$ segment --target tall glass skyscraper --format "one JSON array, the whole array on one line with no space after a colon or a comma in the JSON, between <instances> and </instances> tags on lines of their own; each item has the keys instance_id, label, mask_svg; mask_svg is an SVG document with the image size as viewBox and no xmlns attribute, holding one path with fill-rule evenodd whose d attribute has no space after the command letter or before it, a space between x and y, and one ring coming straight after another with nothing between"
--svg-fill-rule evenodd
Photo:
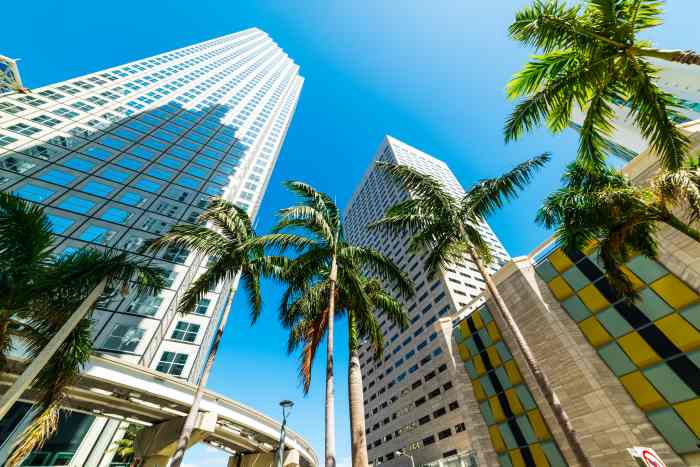
<instances>
[{"instance_id":1,"label":"tall glass skyscraper","mask_svg":"<svg viewBox=\"0 0 700 467\"><path fill-rule=\"evenodd\" d=\"M194 222L213 195L232 200L255 217L295 109L303 82L299 68L263 30L250 29L23 93L0 94L0 188L45 207L57 238L55 254L68 254L82 247L108 248L136 252L146 241L168 231L174 224ZM217 323L235 284L222 284L201 301L194 314L176 314L177 303L189 284L202 270L208 260L181 249L169 249L151 260L169 272L168 288L158 296L136 299L115 292L101 301L93 316L95 350L194 383L199 376Z\"/></svg>"},{"instance_id":2,"label":"tall glass skyscraper","mask_svg":"<svg viewBox=\"0 0 700 467\"><path fill-rule=\"evenodd\" d=\"M475 264L468 257L447 267L430 277L424 266L425 255L417 254L409 249L411 237L408 231L397 237L380 230L368 230L367 225L383 216L387 208L411 195L374 167L375 160L408 165L439 180L451 195L462 198L464 190L447 165L442 161L390 136L386 136L353 196L346 212L347 237L351 242L372 247L391 258L413 281L416 287L415 298L402 302L410 320L410 327L403 331L385 321L380 322L386 345L383 359L375 360L373 351L367 346L361 350L360 357L363 380L367 443L370 457L374 464L405 465L406 460L395 457L396 450L414 456L416 466L466 452L472 447L465 423L467 416L461 406L461 391L466 390L454 382L448 370L452 363L448 337L437 329L436 322L442 317L452 316L482 293L485 283ZM509 260L509 256L487 223L483 222L477 227L491 248L495 260L488 268L493 273Z\"/></svg>"}]
</instances>

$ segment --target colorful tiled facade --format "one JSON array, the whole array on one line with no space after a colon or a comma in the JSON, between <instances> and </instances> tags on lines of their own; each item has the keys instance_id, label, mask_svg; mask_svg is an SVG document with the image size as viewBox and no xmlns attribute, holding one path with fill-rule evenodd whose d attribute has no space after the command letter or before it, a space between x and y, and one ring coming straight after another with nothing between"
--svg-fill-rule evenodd
<instances>
[{"instance_id":1,"label":"colorful tiled facade","mask_svg":"<svg viewBox=\"0 0 700 467\"><path fill-rule=\"evenodd\" d=\"M555 443L546 422L525 383L518 365L504 340L497 324L486 305L482 305L461 321L454 331L454 338L458 345L458 352L471 381L474 395L479 404L481 413L488 428L491 442L497 454L500 465L504 467L558 467L567 465Z\"/></svg>"},{"instance_id":2,"label":"colorful tiled facade","mask_svg":"<svg viewBox=\"0 0 700 467\"><path fill-rule=\"evenodd\" d=\"M619 380L634 401L677 454L700 453L700 294L659 263L641 256L635 257L625 265L625 271L637 289L639 298L632 302L622 299L612 288L605 277L595 251L586 255L557 249L536 266L536 271L600 357Z\"/></svg>"}]
</instances>

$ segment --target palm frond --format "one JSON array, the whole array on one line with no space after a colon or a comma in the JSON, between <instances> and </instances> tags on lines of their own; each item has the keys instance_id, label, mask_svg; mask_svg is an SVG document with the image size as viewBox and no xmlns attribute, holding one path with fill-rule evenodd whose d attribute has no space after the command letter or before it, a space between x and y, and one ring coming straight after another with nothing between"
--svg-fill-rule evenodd
<instances>
[{"instance_id":1,"label":"palm frond","mask_svg":"<svg viewBox=\"0 0 700 467\"><path fill-rule=\"evenodd\" d=\"M501 176L489 179L482 180L469 189L462 200L463 212L475 215L479 218L485 218L504 206L506 202L517 197L518 191L524 189L532 180L536 171L545 165L552 158L549 152L523 162Z\"/></svg>"},{"instance_id":2,"label":"palm frond","mask_svg":"<svg viewBox=\"0 0 700 467\"><path fill-rule=\"evenodd\" d=\"M576 45L580 46L587 37L578 32L586 29L585 25L581 23L578 17L580 9L578 5L568 6L566 2L554 0L537 0L532 4L523 8L516 13L515 20L509 27L509 34L511 38L545 52L566 48Z\"/></svg>"}]
</instances>

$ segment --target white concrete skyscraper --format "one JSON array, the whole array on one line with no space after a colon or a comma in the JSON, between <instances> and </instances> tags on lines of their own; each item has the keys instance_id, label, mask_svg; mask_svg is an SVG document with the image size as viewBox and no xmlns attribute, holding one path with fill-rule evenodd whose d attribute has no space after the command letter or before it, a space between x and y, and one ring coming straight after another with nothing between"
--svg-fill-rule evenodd
<instances>
[{"instance_id":1,"label":"white concrete skyscraper","mask_svg":"<svg viewBox=\"0 0 700 467\"><path fill-rule=\"evenodd\" d=\"M376 464L405 465L405 460L396 459L395 452L399 450L414 456L416 466L462 453L470 448L460 404L461 398L448 370L452 357L447 345L450 335L441 333L435 324L439 318L452 315L482 293L485 284L475 265L468 259L454 264L430 278L425 270L422 258L409 251L410 236L407 232L401 236L393 237L380 230L370 231L365 226L381 217L388 207L407 197L407 193L374 167L374 161L379 160L408 165L441 181L449 193L457 197L463 196L464 190L445 163L390 136L386 136L351 200L346 211L347 237L351 242L372 247L391 258L413 281L416 287L415 298L404 302L411 326L403 332L385 322L381 323L386 345L383 359L376 362L371 351L365 347L361 353L368 450L370 459ZM478 227L491 247L495 260L489 269L495 271L510 258L486 222Z\"/></svg>"},{"instance_id":2,"label":"white concrete skyscraper","mask_svg":"<svg viewBox=\"0 0 700 467\"><path fill-rule=\"evenodd\" d=\"M144 242L168 231L175 224L195 221L213 195L224 197L247 209L252 217L256 215L291 120L303 83L299 68L266 33L254 28L36 89L26 93L10 92L0 95L0 189L44 206L58 240L54 252L64 255L83 247L104 247L136 252ZM234 284L222 284L201 301L195 312L184 316L175 312L179 298L207 261L182 249L169 249L151 260L169 272L168 288L156 297L136 299L115 293L100 302L93 315L95 351L193 383L199 376L216 327ZM66 452L58 464L74 454L76 446Z\"/></svg>"}]
</instances>

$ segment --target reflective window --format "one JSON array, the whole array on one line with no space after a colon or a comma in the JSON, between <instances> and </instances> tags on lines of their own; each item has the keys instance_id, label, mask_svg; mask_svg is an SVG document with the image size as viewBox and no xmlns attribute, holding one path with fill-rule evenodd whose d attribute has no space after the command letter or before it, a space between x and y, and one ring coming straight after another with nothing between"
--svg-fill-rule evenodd
<instances>
[{"instance_id":1,"label":"reflective window","mask_svg":"<svg viewBox=\"0 0 700 467\"><path fill-rule=\"evenodd\" d=\"M140 179L133 185L142 190L150 192L157 192L161 187L161 185L155 182L148 179Z\"/></svg>"},{"instance_id":2,"label":"reflective window","mask_svg":"<svg viewBox=\"0 0 700 467\"><path fill-rule=\"evenodd\" d=\"M195 342L198 332L200 328L200 325L183 321L179 321L176 325L171 337L173 339L188 342Z\"/></svg>"},{"instance_id":3,"label":"reflective window","mask_svg":"<svg viewBox=\"0 0 700 467\"><path fill-rule=\"evenodd\" d=\"M57 234L61 234L67 230L75 221L71 219L56 215L52 214L48 214L47 217L51 225L51 231Z\"/></svg>"},{"instance_id":4,"label":"reflective window","mask_svg":"<svg viewBox=\"0 0 700 467\"><path fill-rule=\"evenodd\" d=\"M96 203L90 200L78 197L79 196L70 196L62 200L58 205L58 207L64 209L72 211L83 214L87 213L94 207Z\"/></svg>"},{"instance_id":5,"label":"reflective window","mask_svg":"<svg viewBox=\"0 0 700 467\"><path fill-rule=\"evenodd\" d=\"M103 347L110 350L134 352L145 332L145 331L137 326L132 326L120 324L116 324L112 329L110 334L103 345Z\"/></svg>"},{"instance_id":6,"label":"reflective window","mask_svg":"<svg viewBox=\"0 0 700 467\"><path fill-rule=\"evenodd\" d=\"M79 239L82 240L101 244L105 244L115 236L115 232L103 227L93 225L88 227L80 236Z\"/></svg>"},{"instance_id":7,"label":"reflective window","mask_svg":"<svg viewBox=\"0 0 700 467\"><path fill-rule=\"evenodd\" d=\"M141 206L146 200L144 197L137 193L133 192L125 192L119 199L119 201L132 206Z\"/></svg>"},{"instance_id":8,"label":"reflective window","mask_svg":"<svg viewBox=\"0 0 700 467\"><path fill-rule=\"evenodd\" d=\"M51 169L39 175L38 178L45 181L65 186L71 184L75 180L74 176L68 173L55 169Z\"/></svg>"},{"instance_id":9,"label":"reflective window","mask_svg":"<svg viewBox=\"0 0 700 467\"><path fill-rule=\"evenodd\" d=\"M93 181L91 181L82 186L81 190L88 193L99 196L106 197L113 191L113 187L105 184Z\"/></svg>"},{"instance_id":10,"label":"reflective window","mask_svg":"<svg viewBox=\"0 0 700 467\"><path fill-rule=\"evenodd\" d=\"M128 173L112 168L107 168L100 173L101 176L105 178L116 182L123 183L127 181L129 177Z\"/></svg>"},{"instance_id":11,"label":"reflective window","mask_svg":"<svg viewBox=\"0 0 700 467\"><path fill-rule=\"evenodd\" d=\"M108 209L102 214L101 219L109 221L116 223L123 223L131 217L131 213L125 210L113 207Z\"/></svg>"},{"instance_id":12,"label":"reflective window","mask_svg":"<svg viewBox=\"0 0 700 467\"><path fill-rule=\"evenodd\" d=\"M145 165L141 161L134 158L124 156L114 161L114 163L123 167L131 169L137 171L141 169Z\"/></svg>"},{"instance_id":13,"label":"reflective window","mask_svg":"<svg viewBox=\"0 0 700 467\"><path fill-rule=\"evenodd\" d=\"M171 374L177 376L181 375L188 358L188 355L180 353L170 352L164 352L155 370L168 374Z\"/></svg>"},{"instance_id":14,"label":"reflective window","mask_svg":"<svg viewBox=\"0 0 700 467\"><path fill-rule=\"evenodd\" d=\"M62 161L62 164L68 167L85 172L90 172L96 165L94 162L84 159L77 157L70 157L72 158Z\"/></svg>"},{"instance_id":15,"label":"reflective window","mask_svg":"<svg viewBox=\"0 0 700 467\"><path fill-rule=\"evenodd\" d=\"M30 201L37 202L42 202L51 197L56 192L47 188L31 184L26 184L14 192L14 194L20 197Z\"/></svg>"}]
</instances>

